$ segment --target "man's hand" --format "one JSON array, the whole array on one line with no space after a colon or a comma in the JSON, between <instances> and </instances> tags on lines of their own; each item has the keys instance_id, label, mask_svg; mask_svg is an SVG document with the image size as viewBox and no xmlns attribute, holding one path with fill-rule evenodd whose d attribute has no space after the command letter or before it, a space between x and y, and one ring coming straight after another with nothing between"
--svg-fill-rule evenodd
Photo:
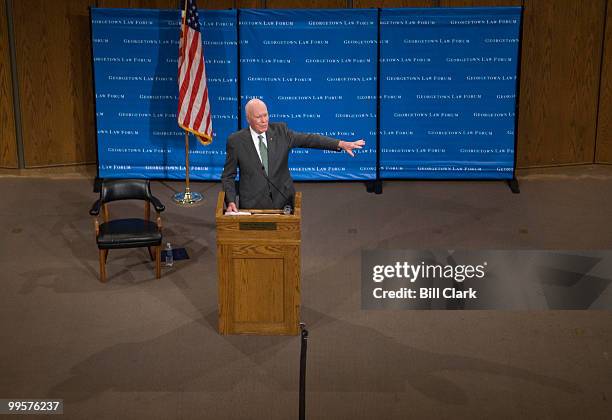
<instances>
[{"instance_id":1,"label":"man's hand","mask_svg":"<svg viewBox=\"0 0 612 420\"><path fill-rule=\"evenodd\" d=\"M362 149L366 142L362 139L353 142L339 141L338 146L339 148L343 150L347 153L352 157L354 157L354 154L353 150L358 149Z\"/></svg>"},{"instance_id":2,"label":"man's hand","mask_svg":"<svg viewBox=\"0 0 612 420\"><path fill-rule=\"evenodd\" d=\"M231 202L227 204L226 212L238 212L238 210L236 204L233 202Z\"/></svg>"}]
</instances>

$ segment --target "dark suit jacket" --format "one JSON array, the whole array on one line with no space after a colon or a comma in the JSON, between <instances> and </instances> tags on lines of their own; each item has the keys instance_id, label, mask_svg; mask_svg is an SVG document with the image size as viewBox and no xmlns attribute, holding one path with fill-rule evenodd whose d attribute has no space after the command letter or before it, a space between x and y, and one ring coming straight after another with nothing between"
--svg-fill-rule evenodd
<instances>
[{"instance_id":1,"label":"dark suit jacket","mask_svg":"<svg viewBox=\"0 0 612 420\"><path fill-rule=\"evenodd\" d=\"M291 204L295 191L288 167L288 156L291 148L298 147L337 150L339 141L331 138L313 134L298 133L289 129L285 123L269 123L266 135L268 150L268 163L269 173L267 179L248 127L230 135L227 141L226 160L222 178L222 185L226 195L226 202L236 202L236 195L235 178L239 168L240 175L239 190L240 208L248 209L277 208L283 208L285 204Z\"/></svg>"}]
</instances>

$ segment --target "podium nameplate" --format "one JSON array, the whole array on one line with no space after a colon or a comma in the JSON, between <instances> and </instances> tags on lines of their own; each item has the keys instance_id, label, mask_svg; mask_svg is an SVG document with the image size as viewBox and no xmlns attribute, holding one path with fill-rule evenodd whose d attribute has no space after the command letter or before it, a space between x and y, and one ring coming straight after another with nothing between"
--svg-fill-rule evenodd
<instances>
[{"instance_id":1,"label":"podium nameplate","mask_svg":"<svg viewBox=\"0 0 612 420\"><path fill-rule=\"evenodd\" d=\"M273 222L240 222L239 225L239 230L277 230L277 223Z\"/></svg>"}]
</instances>

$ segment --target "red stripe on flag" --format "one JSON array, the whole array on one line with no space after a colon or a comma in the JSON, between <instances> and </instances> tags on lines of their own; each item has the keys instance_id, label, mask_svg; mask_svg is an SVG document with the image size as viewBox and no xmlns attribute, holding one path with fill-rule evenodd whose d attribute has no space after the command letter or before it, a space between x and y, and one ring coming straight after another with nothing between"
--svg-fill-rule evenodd
<instances>
[{"instance_id":1,"label":"red stripe on flag","mask_svg":"<svg viewBox=\"0 0 612 420\"><path fill-rule=\"evenodd\" d=\"M191 94L189 102L188 111L185 120L185 124L188 126L191 120L191 116L193 109L194 102L197 96L202 76L203 70L203 65L200 65L196 73L196 74ZM201 106L200 104L200 109L201 111L204 107ZM192 126L197 127L195 124Z\"/></svg>"},{"instance_id":2,"label":"red stripe on flag","mask_svg":"<svg viewBox=\"0 0 612 420\"><path fill-rule=\"evenodd\" d=\"M188 66L183 80L180 89L180 94L184 101L189 85L191 81L191 69L194 63L195 52L197 51L197 40L199 40L199 36L197 34L193 34L194 31L188 29L189 35L193 35L191 44L189 47L189 55L187 60ZM184 106L184 102L182 105Z\"/></svg>"},{"instance_id":3,"label":"red stripe on flag","mask_svg":"<svg viewBox=\"0 0 612 420\"><path fill-rule=\"evenodd\" d=\"M179 93L177 121L180 125L187 130L194 132L197 136L212 137L212 118L207 85L202 38L198 16L194 0L187 0L186 15L182 22L181 35L179 51L178 79ZM202 131L202 121L206 122L204 131Z\"/></svg>"},{"instance_id":4,"label":"red stripe on flag","mask_svg":"<svg viewBox=\"0 0 612 420\"><path fill-rule=\"evenodd\" d=\"M208 90L207 86L205 86L202 101L202 105L199 110L194 121L194 126L196 127L200 127L206 108L206 104L208 103Z\"/></svg>"}]
</instances>

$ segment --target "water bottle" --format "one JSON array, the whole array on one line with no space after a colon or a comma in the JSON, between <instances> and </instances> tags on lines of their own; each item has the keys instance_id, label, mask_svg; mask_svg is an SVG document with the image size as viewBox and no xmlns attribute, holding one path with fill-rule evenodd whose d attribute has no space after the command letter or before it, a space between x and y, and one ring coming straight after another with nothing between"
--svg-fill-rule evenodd
<instances>
[{"instance_id":1,"label":"water bottle","mask_svg":"<svg viewBox=\"0 0 612 420\"><path fill-rule=\"evenodd\" d=\"M165 265L168 267L172 267L173 265L173 251L170 242L168 242L166 246L165 261Z\"/></svg>"}]
</instances>

